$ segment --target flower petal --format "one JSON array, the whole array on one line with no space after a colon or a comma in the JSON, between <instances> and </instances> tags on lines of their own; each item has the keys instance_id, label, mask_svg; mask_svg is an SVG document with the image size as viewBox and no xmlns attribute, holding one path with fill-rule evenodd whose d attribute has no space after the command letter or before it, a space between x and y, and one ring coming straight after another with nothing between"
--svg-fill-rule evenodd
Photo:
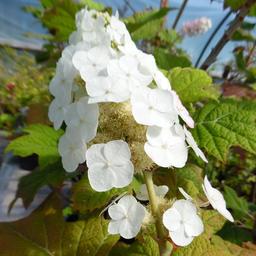
<instances>
[{"instance_id":1,"label":"flower petal","mask_svg":"<svg viewBox=\"0 0 256 256\"><path fill-rule=\"evenodd\" d=\"M113 179L113 175L112 172L106 170L105 165L95 164L90 168L88 170L88 175L89 181L91 186L95 191L102 192L110 190L113 186L112 183Z\"/></svg>"},{"instance_id":2,"label":"flower petal","mask_svg":"<svg viewBox=\"0 0 256 256\"><path fill-rule=\"evenodd\" d=\"M119 220L123 219L126 215L126 213L124 207L119 204L115 204L113 205L108 208L109 217L110 215L111 219L115 220Z\"/></svg>"},{"instance_id":3,"label":"flower petal","mask_svg":"<svg viewBox=\"0 0 256 256\"><path fill-rule=\"evenodd\" d=\"M127 162L127 163L121 166L114 166L108 167L112 170L113 176L113 182L112 180L113 187L117 188L121 188L126 186L130 184L133 178L134 168L133 164L131 162Z\"/></svg>"},{"instance_id":4,"label":"flower petal","mask_svg":"<svg viewBox=\"0 0 256 256\"><path fill-rule=\"evenodd\" d=\"M178 210L173 207L164 212L163 217L163 223L166 228L170 231L174 231L180 229L181 224L181 220L182 220L181 216Z\"/></svg>"},{"instance_id":5,"label":"flower petal","mask_svg":"<svg viewBox=\"0 0 256 256\"><path fill-rule=\"evenodd\" d=\"M86 154L86 158L88 169L96 163L106 163L106 161L103 154L103 151L105 144L95 144L91 146L90 146L87 151Z\"/></svg>"},{"instance_id":6,"label":"flower petal","mask_svg":"<svg viewBox=\"0 0 256 256\"><path fill-rule=\"evenodd\" d=\"M172 240L176 245L181 246L185 246L189 245L193 240L194 238L195 237L191 236L186 235L184 228L184 226L181 226L180 229L179 229L175 231L170 231L169 234Z\"/></svg>"},{"instance_id":7,"label":"flower petal","mask_svg":"<svg viewBox=\"0 0 256 256\"><path fill-rule=\"evenodd\" d=\"M131 153L129 147L127 143L121 140L114 140L116 141L111 141L106 144L104 148L104 155L107 160L108 161L116 165L120 165L125 164L129 161L131 157Z\"/></svg>"},{"instance_id":8,"label":"flower petal","mask_svg":"<svg viewBox=\"0 0 256 256\"><path fill-rule=\"evenodd\" d=\"M108 227L108 233L113 235L118 234L119 234L120 231L119 231L121 224L122 226L122 221L119 221L113 220L109 222Z\"/></svg>"},{"instance_id":9,"label":"flower petal","mask_svg":"<svg viewBox=\"0 0 256 256\"><path fill-rule=\"evenodd\" d=\"M201 234L204 230L204 226L202 221L200 217L197 214L193 213L189 216L191 217L184 223L185 229L186 234L189 236L197 236Z\"/></svg>"}]
</instances>

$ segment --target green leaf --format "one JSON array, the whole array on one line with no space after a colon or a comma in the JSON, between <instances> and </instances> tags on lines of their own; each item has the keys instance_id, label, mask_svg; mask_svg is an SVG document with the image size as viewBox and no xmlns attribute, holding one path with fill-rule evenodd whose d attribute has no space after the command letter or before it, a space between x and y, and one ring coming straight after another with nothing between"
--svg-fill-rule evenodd
<instances>
[{"instance_id":1,"label":"green leaf","mask_svg":"<svg viewBox=\"0 0 256 256\"><path fill-rule=\"evenodd\" d=\"M95 2L97 1L89 0L81 0L80 3L81 4L88 7L89 9L93 9L99 11L100 11L104 10L105 6L101 3Z\"/></svg>"},{"instance_id":2,"label":"green leaf","mask_svg":"<svg viewBox=\"0 0 256 256\"><path fill-rule=\"evenodd\" d=\"M82 256L97 256L108 255L108 253L119 238L119 236L112 236L107 233L107 226L108 222L98 215L92 216L88 216L84 221L70 222L65 222L63 219L61 209L61 203L57 196L53 195L39 208L27 218L14 222L0 224L0 235L1 255L13 255L17 255L56 256L69 256L73 255Z\"/></svg>"},{"instance_id":3,"label":"green leaf","mask_svg":"<svg viewBox=\"0 0 256 256\"><path fill-rule=\"evenodd\" d=\"M61 186L63 182L68 176L64 169L63 168L61 162L57 162L57 163L50 164L43 168L39 170L35 170L31 172L31 173L27 175L22 177L19 182L17 191L16 195L16 199L18 198L22 198L23 203L26 208L30 205L39 189L46 185L49 185L53 187Z\"/></svg>"},{"instance_id":4,"label":"green leaf","mask_svg":"<svg viewBox=\"0 0 256 256\"><path fill-rule=\"evenodd\" d=\"M210 238L213 237L211 236L220 230L221 230L224 225L226 221L226 219L215 210L203 210L202 213L202 217L205 227L204 235Z\"/></svg>"},{"instance_id":5,"label":"green leaf","mask_svg":"<svg viewBox=\"0 0 256 256\"><path fill-rule=\"evenodd\" d=\"M216 247L222 248L223 251L228 253L233 256L255 256L256 251L254 250L256 249L249 249L238 246L237 244L231 243L222 239L218 236L213 236L211 240L212 244Z\"/></svg>"},{"instance_id":6,"label":"green leaf","mask_svg":"<svg viewBox=\"0 0 256 256\"><path fill-rule=\"evenodd\" d=\"M239 69L243 71L246 69L246 61L244 57L243 50L239 50L234 53L235 56L236 64L238 68Z\"/></svg>"},{"instance_id":7,"label":"green leaf","mask_svg":"<svg viewBox=\"0 0 256 256\"><path fill-rule=\"evenodd\" d=\"M191 244L185 247L178 248L173 254L173 256L194 256L198 255L213 256L234 256L227 250L226 250L220 246L214 245L211 242L206 236L201 235L201 236L195 238Z\"/></svg>"},{"instance_id":8,"label":"green leaf","mask_svg":"<svg viewBox=\"0 0 256 256\"><path fill-rule=\"evenodd\" d=\"M193 197L195 197L198 193L202 192L202 184L203 180L202 175L202 169L199 167L193 164L187 164L184 168L180 168L175 170L177 178L177 185L182 188ZM193 183L193 187L192 185Z\"/></svg>"},{"instance_id":9,"label":"green leaf","mask_svg":"<svg viewBox=\"0 0 256 256\"><path fill-rule=\"evenodd\" d=\"M227 7L229 7L233 10L237 10L244 4L246 0L226 0L224 1L224 5L225 9Z\"/></svg>"},{"instance_id":10,"label":"green leaf","mask_svg":"<svg viewBox=\"0 0 256 256\"><path fill-rule=\"evenodd\" d=\"M253 34L246 30L241 29L237 29L234 33L232 37L232 40L235 41L243 41L254 42L256 39Z\"/></svg>"},{"instance_id":11,"label":"green leaf","mask_svg":"<svg viewBox=\"0 0 256 256\"><path fill-rule=\"evenodd\" d=\"M44 26L48 28L49 32L54 35L54 41L60 42L64 42L68 40L69 36L76 28L75 21L75 17L76 13L80 10L81 6L80 6L72 0L56 0L52 5L50 4L44 9L40 18Z\"/></svg>"},{"instance_id":12,"label":"green leaf","mask_svg":"<svg viewBox=\"0 0 256 256\"><path fill-rule=\"evenodd\" d=\"M175 45L176 43L180 43L181 41L181 36L175 31L177 30L169 29L165 29L161 30L158 34L159 38L160 38L161 42L166 44L170 47Z\"/></svg>"},{"instance_id":13,"label":"green leaf","mask_svg":"<svg viewBox=\"0 0 256 256\"><path fill-rule=\"evenodd\" d=\"M202 70L190 68L175 68L167 74L173 88L181 98L182 102L187 103L191 103L207 99L217 99L219 95L218 91L212 84L212 80L210 76L206 72Z\"/></svg>"},{"instance_id":14,"label":"green leaf","mask_svg":"<svg viewBox=\"0 0 256 256\"><path fill-rule=\"evenodd\" d=\"M201 148L203 148L211 155L222 161L226 161L228 151L231 146L239 146L248 151L256 155L256 127L255 123L256 117L255 113L256 103L251 101L238 101L230 99L227 99L220 102L211 102L205 105L204 107L197 111L194 117L195 122L195 127L192 132L195 139Z\"/></svg>"},{"instance_id":15,"label":"green leaf","mask_svg":"<svg viewBox=\"0 0 256 256\"><path fill-rule=\"evenodd\" d=\"M184 55L178 55L170 53L167 49L159 48L155 48L154 53L154 57L155 55L156 62L159 68L167 70L171 69L175 67L190 67L192 64L188 57Z\"/></svg>"},{"instance_id":16,"label":"green leaf","mask_svg":"<svg viewBox=\"0 0 256 256\"><path fill-rule=\"evenodd\" d=\"M254 29L256 27L256 23L252 23L250 22L244 21L241 26L242 29L249 30L249 31Z\"/></svg>"},{"instance_id":17,"label":"green leaf","mask_svg":"<svg viewBox=\"0 0 256 256\"><path fill-rule=\"evenodd\" d=\"M202 185L202 169L197 166L192 164L188 164L186 167L178 169L173 169L159 168L154 174L154 183L158 185L166 185L169 187L169 191L166 195L170 198L178 197L183 198L178 190L178 187L181 187L188 193L193 197L196 197L202 190L201 183Z\"/></svg>"},{"instance_id":18,"label":"green leaf","mask_svg":"<svg viewBox=\"0 0 256 256\"><path fill-rule=\"evenodd\" d=\"M240 245L242 245L243 242L249 241L253 241L253 238L251 230L239 227L233 223L229 222L226 222L224 226L217 234L217 235L221 236L224 240L228 240L230 242Z\"/></svg>"},{"instance_id":19,"label":"green leaf","mask_svg":"<svg viewBox=\"0 0 256 256\"><path fill-rule=\"evenodd\" d=\"M248 216L249 206L247 201L243 198L238 196L235 190L228 186L224 186L224 197L227 203L227 207L232 209L234 214L237 218L240 218Z\"/></svg>"},{"instance_id":20,"label":"green leaf","mask_svg":"<svg viewBox=\"0 0 256 256\"><path fill-rule=\"evenodd\" d=\"M90 212L108 205L109 201L114 197L123 194L123 193L131 191L131 187L127 187L120 189L116 189L114 188L106 192L98 192L92 189L92 188L89 183L87 176L84 176L78 183L74 185L73 190L72 196L74 207L74 208L78 210L82 213L85 213Z\"/></svg>"},{"instance_id":21,"label":"green leaf","mask_svg":"<svg viewBox=\"0 0 256 256\"><path fill-rule=\"evenodd\" d=\"M36 125L31 125L24 129L24 132L29 134L20 137L14 140L7 146L6 151L12 151L14 155L16 155L24 157L29 156L36 153L39 157L39 163L41 167L45 167L47 165L51 163L57 162L60 158L57 147L59 137L63 134L63 130L56 131L52 128L45 125L38 124Z\"/></svg>"},{"instance_id":22,"label":"green leaf","mask_svg":"<svg viewBox=\"0 0 256 256\"><path fill-rule=\"evenodd\" d=\"M128 246L122 243L118 244L112 250L109 255L110 256L156 256L160 256L160 254L158 244L151 236L146 235L142 237L141 237L135 242L130 246Z\"/></svg>"},{"instance_id":23,"label":"green leaf","mask_svg":"<svg viewBox=\"0 0 256 256\"><path fill-rule=\"evenodd\" d=\"M156 36L161 29L163 21L163 18L167 15L170 10L170 8L162 8L159 10L154 10L139 12L137 12L133 15L123 20L126 24L127 28L131 34L133 40L137 41L143 39L150 39Z\"/></svg>"}]
</instances>

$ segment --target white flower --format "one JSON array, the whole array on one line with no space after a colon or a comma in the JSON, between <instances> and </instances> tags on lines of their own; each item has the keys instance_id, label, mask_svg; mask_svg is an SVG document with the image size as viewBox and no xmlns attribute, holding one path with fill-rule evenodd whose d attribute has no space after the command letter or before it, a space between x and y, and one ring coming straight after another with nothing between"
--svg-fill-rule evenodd
<instances>
[{"instance_id":1,"label":"white flower","mask_svg":"<svg viewBox=\"0 0 256 256\"><path fill-rule=\"evenodd\" d=\"M154 76L153 76L156 83L158 87L159 88L165 90L171 91L171 86L170 82L166 76L159 70L155 72Z\"/></svg>"},{"instance_id":2,"label":"white flower","mask_svg":"<svg viewBox=\"0 0 256 256\"><path fill-rule=\"evenodd\" d=\"M206 158L204 154L200 149L194 139L191 133L187 130L185 126L183 126L186 138L186 140L189 145L193 150L197 156L201 158L201 159L207 163L208 163L208 160Z\"/></svg>"},{"instance_id":3,"label":"white flower","mask_svg":"<svg viewBox=\"0 0 256 256\"><path fill-rule=\"evenodd\" d=\"M67 132L60 138L58 146L58 150L62 158L62 162L64 169L68 172L72 172L76 170L79 164L85 162L86 158L86 150L87 148L85 142L83 141L78 133L69 131L65 131Z\"/></svg>"},{"instance_id":4,"label":"white flower","mask_svg":"<svg viewBox=\"0 0 256 256\"><path fill-rule=\"evenodd\" d=\"M139 71L144 74L152 77L156 83L157 87L160 89L167 90L171 91L171 86L170 82L166 76L158 69L154 56L150 54L147 54L139 50L137 50L135 57L138 59L139 63Z\"/></svg>"},{"instance_id":5,"label":"white flower","mask_svg":"<svg viewBox=\"0 0 256 256\"><path fill-rule=\"evenodd\" d=\"M52 95L60 100L64 106L64 104L68 105L71 101L71 94L73 83L73 78L70 79L65 77L63 74L64 73L63 66L60 62L58 62L57 67L56 73L54 77L52 79L49 86L49 90Z\"/></svg>"},{"instance_id":6,"label":"white flower","mask_svg":"<svg viewBox=\"0 0 256 256\"><path fill-rule=\"evenodd\" d=\"M99 76L95 78L88 81L86 85L87 91L90 97L89 99L89 103L102 102L122 102L128 100L130 96L130 92L129 89L124 81L120 79L116 80L110 78L110 77Z\"/></svg>"},{"instance_id":7,"label":"white flower","mask_svg":"<svg viewBox=\"0 0 256 256\"><path fill-rule=\"evenodd\" d=\"M74 46L75 45L70 45L64 48L64 49L62 52L61 57L59 61L62 65L62 75L67 79L74 79L78 74L78 72L71 61L74 54L78 49L82 50L89 49L87 44L85 44L81 42L81 43L78 44ZM57 68L57 73L58 71L58 66Z\"/></svg>"},{"instance_id":8,"label":"white flower","mask_svg":"<svg viewBox=\"0 0 256 256\"><path fill-rule=\"evenodd\" d=\"M48 114L49 119L54 125L54 129L57 130L60 128L64 120L67 106L68 105L64 104L63 103L59 98L55 98L51 103L49 107Z\"/></svg>"},{"instance_id":9,"label":"white flower","mask_svg":"<svg viewBox=\"0 0 256 256\"><path fill-rule=\"evenodd\" d=\"M206 175L204 179L204 184L202 185L204 192L213 208L215 209L222 215L227 219L232 222L234 222L234 219L231 214L227 209L225 200L222 194L216 189L212 187Z\"/></svg>"},{"instance_id":10,"label":"white flower","mask_svg":"<svg viewBox=\"0 0 256 256\"><path fill-rule=\"evenodd\" d=\"M110 59L110 51L108 47L102 46L92 47L89 51L77 51L74 55L72 60L74 65L79 71L82 78L85 82L101 74L99 73L105 70Z\"/></svg>"},{"instance_id":11,"label":"white flower","mask_svg":"<svg viewBox=\"0 0 256 256\"><path fill-rule=\"evenodd\" d=\"M173 98L172 94L168 91L159 89L151 89L146 87L144 88L140 88L133 92L131 98L132 112L135 119L139 124L150 125L155 125L161 127L169 127L173 125L173 123L178 121L178 116L173 106Z\"/></svg>"},{"instance_id":12,"label":"white flower","mask_svg":"<svg viewBox=\"0 0 256 256\"><path fill-rule=\"evenodd\" d=\"M98 124L99 110L98 105L96 104L88 104L88 97L82 97L76 102L71 104L67 109L65 116L65 121L67 125L67 129L70 130L70 129L77 133L80 137L82 139L87 142L91 140L96 136Z\"/></svg>"},{"instance_id":13,"label":"white flower","mask_svg":"<svg viewBox=\"0 0 256 256\"><path fill-rule=\"evenodd\" d=\"M147 132L147 141L144 146L145 151L150 158L157 164L162 167L169 167L173 166L179 168L183 168L187 160L188 154L188 150L185 141L184 137L178 134L175 130L175 126L168 128L161 128L154 126L149 126Z\"/></svg>"},{"instance_id":14,"label":"white flower","mask_svg":"<svg viewBox=\"0 0 256 256\"><path fill-rule=\"evenodd\" d=\"M177 200L170 209L167 210L163 215L163 222L164 226L168 229L170 237L176 245L181 246L186 246L191 243L194 237L198 236L202 233L204 229L203 222L197 214L197 210L195 205L190 201L182 199L183 200Z\"/></svg>"},{"instance_id":15,"label":"white flower","mask_svg":"<svg viewBox=\"0 0 256 256\"><path fill-rule=\"evenodd\" d=\"M183 24L182 33L185 35L192 36L196 36L200 34L202 34L206 32L212 27L212 23L210 19L206 17L201 17L201 18L190 21L188 21Z\"/></svg>"},{"instance_id":16,"label":"white flower","mask_svg":"<svg viewBox=\"0 0 256 256\"><path fill-rule=\"evenodd\" d=\"M132 40L131 39L130 35L125 25L122 21L119 20L118 14L117 12L116 16L111 16L106 31L107 29L107 32L110 36L111 40L115 42L115 43L119 45L124 45L128 40Z\"/></svg>"},{"instance_id":17,"label":"white flower","mask_svg":"<svg viewBox=\"0 0 256 256\"><path fill-rule=\"evenodd\" d=\"M111 220L108 226L108 232L111 234L120 234L123 238L128 239L134 238L139 233L142 223L143 220L145 216L146 212L145 208L138 202L136 200L133 196L129 195L122 197L118 202L118 203L109 207L108 212L111 218Z\"/></svg>"},{"instance_id":18,"label":"white flower","mask_svg":"<svg viewBox=\"0 0 256 256\"><path fill-rule=\"evenodd\" d=\"M109 35L107 35L105 27L105 16L108 14L98 12L94 10L89 11L85 9L82 10L76 14L76 24L78 32L81 36L82 40L86 42L89 42L94 45L107 43L107 42L111 40L106 37Z\"/></svg>"},{"instance_id":19,"label":"white flower","mask_svg":"<svg viewBox=\"0 0 256 256\"><path fill-rule=\"evenodd\" d=\"M174 106L178 114L182 119L190 128L194 128L194 121L187 110L183 105L179 97L175 91L172 91L172 92L174 99Z\"/></svg>"},{"instance_id":20,"label":"white flower","mask_svg":"<svg viewBox=\"0 0 256 256\"><path fill-rule=\"evenodd\" d=\"M132 162L130 161L131 155L130 150L127 143L121 140L114 140L116 141L111 141L105 144L95 144L90 147L87 151L86 155L86 159L88 168L88 176L90 184L94 190L101 192L103 191L107 191L114 187L119 188L125 187L131 183L133 176L134 168Z\"/></svg>"},{"instance_id":21,"label":"white flower","mask_svg":"<svg viewBox=\"0 0 256 256\"><path fill-rule=\"evenodd\" d=\"M142 201L147 201L149 200L147 188L145 184L142 184L140 188L140 190L136 195L137 199L141 200ZM161 186L154 185L155 192L158 197L162 197L163 198L167 193L169 189L168 186L164 185L159 185Z\"/></svg>"},{"instance_id":22,"label":"white flower","mask_svg":"<svg viewBox=\"0 0 256 256\"><path fill-rule=\"evenodd\" d=\"M138 67L139 64L137 59L134 57L124 55L126 56L123 56L119 59L111 60L109 63L107 68L108 74L111 78L123 80L124 83L126 83L131 92L142 86L146 86L150 84L152 80L152 76L145 75L139 72Z\"/></svg>"}]
</instances>

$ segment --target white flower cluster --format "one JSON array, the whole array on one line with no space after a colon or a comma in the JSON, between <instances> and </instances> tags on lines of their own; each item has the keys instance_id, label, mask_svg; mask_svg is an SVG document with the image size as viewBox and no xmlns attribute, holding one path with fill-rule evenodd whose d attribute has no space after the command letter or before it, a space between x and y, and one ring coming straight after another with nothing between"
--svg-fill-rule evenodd
<instances>
[{"instance_id":1,"label":"white flower cluster","mask_svg":"<svg viewBox=\"0 0 256 256\"><path fill-rule=\"evenodd\" d=\"M210 19L206 17L201 17L201 18L190 21L185 22L183 25L182 30L182 34L185 35L190 36L190 37L199 35L205 33L212 27L212 23L211 19Z\"/></svg>"},{"instance_id":2,"label":"white flower cluster","mask_svg":"<svg viewBox=\"0 0 256 256\"><path fill-rule=\"evenodd\" d=\"M181 187L179 190L186 199L178 200L163 214L163 222L164 226L168 229L169 235L175 244L181 246L185 246L191 243L195 237L200 235L204 231L204 227L203 223L201 219L197 213L197 208L193 201L192 197L185 192ZM232 222L234 221L233 217L226 207L226 203L221 193L216 189L212 187L206 175L205 177L203 187L203 189L212 207L218 211L222 215L227 219Z\"/></svg>"},{"instance_id":3,"label":"white flower cluster","mask_svg":"<svg viewBox=\"0 0 256 256\"><path fill-rule=\"evenodd\" d=\"M112 150L116 143L117 148L122 147L120 141L112 142L111 146L95 145L86 153L86 144L96 136L99 114L98 103L107 102L122 102L130 100L132 108L132 113L137 123L148 126L147 135L147 142L145 146L145 151L156 164L163 167L183 167L186 163L188 152L186 141L203 160L208 161L198 147L187 129L179 124L179 115L189 127L193 127L194 123L188 112L182 104L177 94L172 90L169 81L158 68L152 55L143 52L137 48L123 22L119 20L118 16L110 16L106 13L102 13L91 10L83 9L76 15L76 23L77 29L70 37L70 44L65 48L57 65L56 73L50 84L50 92L55 98L52 102L49 109L49 118L54 124L55 130L61 127L63 121L67 124L66 133L61 138L59 144L59 151L61 155L64 168L69 172L75 171L80 163L82 163L87 159L91 184L97 190L101 191L120 186L122 184L114 184L112 177L106 174L102 180L111 180L112 185L102 183L102 187L98 187L93 179L100 173L99 167L94 165L101 165L104 170L109 169L109 164L103 165L107 158L107 149ZM130 181L133 170L129 150L126 145L125 154L127 162L123 171L129 173L126 178ZM102 155L102 163L92 163L91 158L94 153ZM118 183L122 180L116 177Z\"/></svg>"},{"instance_id":4,"label":"white flower cluster","mask_svg":"<svg viewBox=\"0 0 256 256\"><path fill-rule=\"evenodd\" d=\"M147 155L158 165L164 167L183 167L188 159L188 145L195 151L196 155L207 161L203 153L198 147L191 134L185 127L179 124L179 116L190 128L194 128L194 123L188 112L182 104L177 94L171 88L170 82L157 67L154 57L139 50L134 43L124 23L120 21L118 15L111 16L107 13L102 13L91 10L83 9L76 16L76 24L77 30L71 34L68 46L63 50L62 55L57 64L56 73L50 84L49 89L54 98L49 108L49 118L53 123L55 129L59 129L65 121L66 127L65 134L60 138L58 148L61 156L64 169L68 172L74 172L81 163L87 162L89 181L93 189L100 192L109 190L113 188L121 188L130 184L133 177L134 167L131 161L131 153L128 145L125 141L119 140L110 141L104 144L94 144L87 149L87 144L96 137L98 125L99 113L98 104L108 102L116 103L130 101L133 116L138 124L148 126L146 135L147 139L144 148ZM131 196L124 196L118 203L109 208L109 214L112 219L109 226L109 233L114 234L120 233L122 237L129 238L136 236L139 231L145 213L142 205ZM159 188L159 193L163 195L167 192L165 188ZM147 195L141 195L145 200ZM197 233L191 233L194 237Z\"/></svg>"}]
</instances>

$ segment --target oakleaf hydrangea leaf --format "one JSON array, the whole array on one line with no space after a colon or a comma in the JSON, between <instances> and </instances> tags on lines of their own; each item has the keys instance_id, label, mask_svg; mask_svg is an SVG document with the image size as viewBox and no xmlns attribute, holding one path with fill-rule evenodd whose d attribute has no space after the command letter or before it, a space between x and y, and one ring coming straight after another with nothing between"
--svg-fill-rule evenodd
<instances>
[{"instance_id":1,"label":"oakleaf hydrangea leaf","mask_svg":"<svg viewBox=\"0 0 256 256\"><path fill-rule=\"evenodd\" d=\"M64 221L61 210L61 203L57 196L53 195L39 208L32 214L29 217L19 221L8 223L0 223L1 251L1 255L18 255L30 255L47 256L54 255L58 256L63 255L72 255L95 256L107 255L110 250L120 237L118 236L112 236L107 233L107 221L98 215L88 216L84 221L68 222Z\"/></svg>"},{"instance_id":2,"label":"oakleaf hydrangea leaf","mask_svg":"<svg viewBox=\"0 0 256 256\"><path fill-rule=\"evenodd\" d=\"M169 72L168 77L171 83L172 87L176 92L180 98L183 103L191 103L207 99L217 99L219 95L218 90L212 84L212 80L210 76L204 71L196 69L190 68L175 68Z\"/></svg>"},{"instance_id":3,"label":"oakleaf hydrangea leaf","mask_svg":"<svg viewBox=\"0 0 256 256\"><path fill-rule=\"evenodd\" d=\"M192 132L195 139L201 148L203 148L211 155L222 161L225 161L227 156L228 151L231 146L238 146L252 153L256 154L256 127L255 123L256 119L255 111L256 107L256 103L249 101L238 101L230 99L227 99L220 102L211 102L205 105L203 108L196 112L195 118L196 124Z\"/></svg>"},{"instance_id":4,"label":"oakleaf hydrangea leaf","mask_svg":"<svg viewBox=\"0 0 256 256\"><path fill-rule=\"evenodd\" d=\"M73 190L72 196L74 204L74 208L78 210L82 213L85 213L93 211L93 210L102 208L108 204L112 198L128 191L129 187L127 187L119 189L114 188L108 191L104 192L98 192L92 189L90 185L87 177L83 177L79 182L74 185Z\"/></svg>"},{"instance_id":5,"label":"oakleaf hydrangea leaf","mask_svg":"<svg viewBox=\"0 0 256 256\"><path fill-rule=\"evenodd\" d=\"M16 155L24 157L34 154L37 154L39 157L39 162L40 166L44 166L51 163L56 162L60 157L57 148L57 143L59 138L63 132L62 130L56 131L52 128L45 125L38 124L36 125L31 125L24 129L24 132L29 134L20 137L14 140L7 146L6 151L12 151Z\"/></svg>"},{"instance_id":6,"label":"oakleaf hydrangea leaf","mask_svg":"<svg viewBox=\"0 0 256 256\"><path fill-rule=\"evenodd\" d=\"M235 190L228 186L225 186L224 189L224 197L227 203L227 206L233 210L234 211L234 215L239 218L244 217L245 217L248 215L249 207L248 203L245 198L241 197L238 196Z\"/></svg>"},{"instance_id":7,"label":"oakleaf hydrangea leaf","mask_svg":"<svg viewBox=\"0 0 256 256\"><path fill-rule=\"evenodd\" d=\"M162 25L163 19L168 13L171 10L168 8L162 8L159 10L152 10L140 12L138 12L131 16L125 19L125 22L129 31L131 34L132 38L136 41L142 39L150 39L157 35Z\"/></svg>"},{"instance_id":8,"label":"oakleaf hydrangea leaf","mask_svg":"<svg viewBox=\"0 0 256 256\"><path fill-rule=\"evenodd\" d=\"M148 235L143 235L145 236L141 237L135 242L130 246L126 246L126 245L122 243L118 243L111 251L109 256L120 256L118 255L127 256L160 256L159 249L157 242L150 236Z\"/></svg>"}]
</instances>

